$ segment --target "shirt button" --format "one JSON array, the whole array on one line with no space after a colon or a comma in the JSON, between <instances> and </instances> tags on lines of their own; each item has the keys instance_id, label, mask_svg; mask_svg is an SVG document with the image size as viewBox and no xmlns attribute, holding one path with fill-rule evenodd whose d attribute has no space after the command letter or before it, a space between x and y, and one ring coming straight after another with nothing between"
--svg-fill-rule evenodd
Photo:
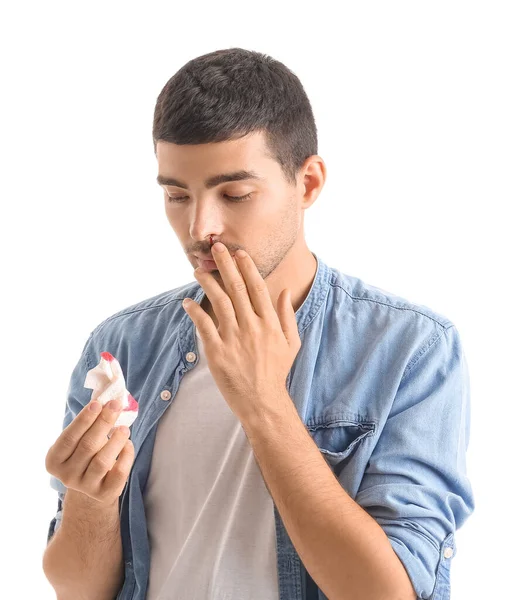
<instances>
[{"instance_id":1,"label":"shirt button","mask_svg":"<svg viewBox=\"0 0 522 600\"><path fill-rule=\"evenodd\" d=\"M160 395L162 399L166 401L171 399L171 392L167 390L163 390Z\"/></svg>"},{"instance_id":2,"label":"shirt button","mask_svg":"<svg viewBox=\"0 0 522 600\"><path fill-rule=\"evenodd\" d=\"M453 555L454 552L453 549L454 548L448 547L444 549L444 557L447 558L451 558Z\"/></svg>"},{"instance_id":3,"label":"shirt button","mask_svg":"<svg viewBox=\"0 0 522 600\"><path fill-rule=\"evenodd\" d=\"M195 353L191 352L190 352L186 354L186 360L191 363L195 361L196 360L196 356Z\"/></svg>"}]
</instances>

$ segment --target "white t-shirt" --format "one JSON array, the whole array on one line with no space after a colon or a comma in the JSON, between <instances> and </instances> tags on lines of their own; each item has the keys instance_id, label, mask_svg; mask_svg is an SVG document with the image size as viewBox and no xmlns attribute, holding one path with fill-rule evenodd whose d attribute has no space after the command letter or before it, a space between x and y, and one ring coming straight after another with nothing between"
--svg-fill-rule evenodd
<instances>
[{"instance_id":1,"label":"white t-shirt","mask_svg":"<svg viewBox=\"0 0 522 600\"><path fill-rule=\"evenodd\" d=\"M183 375L178 392L158 424L150 472L144 497L151 558L147 600L279 600L274 506L249 442L239 420L232 411L217 387L209 370L200 335L196 332L199 363L193 370Z\"/></svg>"}]
</instances>

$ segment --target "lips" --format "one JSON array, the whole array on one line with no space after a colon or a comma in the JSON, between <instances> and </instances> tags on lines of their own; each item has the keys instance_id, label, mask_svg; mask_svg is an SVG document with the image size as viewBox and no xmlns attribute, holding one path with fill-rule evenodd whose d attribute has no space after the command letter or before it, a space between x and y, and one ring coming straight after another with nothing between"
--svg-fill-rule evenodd
<instances>
[{"instance_id":1,"label":"lips","mask_svg":"<svg viewBox=\"0 0 522 600\"><path fill-rule=\"evenodd\" d=\"M212 253L207 255L194 253L194 256L199 259L203 260L214 261ZM231 255L231 256L235 256L235 252L233 253L229 251Z\"/></svg>"},{"instance_id":2,"label":"lips","mask_svg":"<svg viewBox=\"0 0 522 600\"><path fill-rule=\"evenodd\" d=\"M219 270L216 263L213 258L213 254L207 255L194 253L198 263L198 266L202 268L204 271L208 272L212 271ZM231 253L231 256L234 257L236 253Z\"/></svg>"},{"instance_id":3,"label":"lips","mask_svg":"<svg viewBox=\"0 0 522 600\"><path fill-rule=\"evenodd\" d=\"M208 271L217 270L217 266L214 260L206 260L198 258L197 261L199 266L203 269L208 272Z\"/></svg>"},{"instance_id":4,"label":"lips","mask_svg":"<svg viewBox=\"0 0 522 600\"><path fill-rule=\"evenodd\" d=\"M196 258L201 259L199 260L204 260L213 261L213 256L211 255L201 255L195 254Z\"/></svg>"}]
</instances>

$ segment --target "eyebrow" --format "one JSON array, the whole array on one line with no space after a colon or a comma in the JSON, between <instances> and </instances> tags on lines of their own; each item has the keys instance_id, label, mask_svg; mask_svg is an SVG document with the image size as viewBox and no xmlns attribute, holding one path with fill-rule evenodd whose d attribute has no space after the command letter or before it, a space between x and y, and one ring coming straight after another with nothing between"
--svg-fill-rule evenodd
<instances>
[{"instance_id":1,"label":"eyebrow","mask_svg":"<svg viewBox=\"0 0 522 600\"><path fill-rule=\"evenodd\" d=\"M235 172L221 174L212 176L205 181L205 185L206 189L210 189L222 183L227 182L240 181L249 179L253 179L262 181L265 179L253 171L240 170ZM188 189L187 185L181 181L171 177L165 177L161 175L157 175L157 183L161 186L163 185L181 187L179 188Z\"/></svg>"}]
</instances>

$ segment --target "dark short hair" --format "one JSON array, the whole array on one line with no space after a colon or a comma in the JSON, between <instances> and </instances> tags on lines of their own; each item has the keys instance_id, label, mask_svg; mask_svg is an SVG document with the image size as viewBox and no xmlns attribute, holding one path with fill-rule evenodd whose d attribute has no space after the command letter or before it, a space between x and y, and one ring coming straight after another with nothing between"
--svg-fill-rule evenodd
<instances>
[{"instance_id":1,"label":"dark short hair","mask_svg":"<svg viewBox=\"0 0 522 600\"><path fill-rule=\"evenodd\" d=\"M237 139L255 131L264 131L266 143L271 156L280 164L285 178L294 185L297 173L308 156L317 154L317 130L310 102L298 77L282 63L265 54L240 48L229 48L215 51L192 59L173 75L159 94L154 111L153 128L154 151L159 140L181 145L209 143Z\"/></svg>"}]
</instances>

